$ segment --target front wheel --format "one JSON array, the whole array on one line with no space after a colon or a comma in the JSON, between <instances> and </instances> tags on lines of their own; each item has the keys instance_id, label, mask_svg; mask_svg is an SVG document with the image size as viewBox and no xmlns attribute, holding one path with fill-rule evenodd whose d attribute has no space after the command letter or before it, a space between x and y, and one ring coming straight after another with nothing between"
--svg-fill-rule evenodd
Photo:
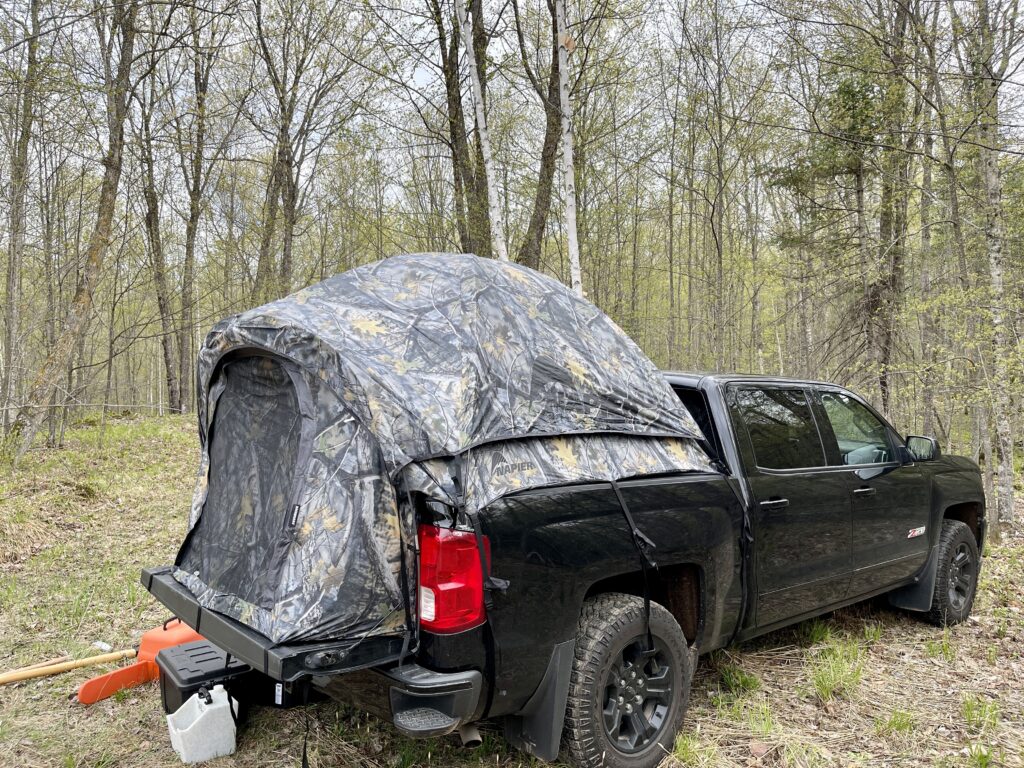
<instances>
[{"instance_id":1,"label":"front wheel","mask_svg":"<svg viewBox=\"0 0 1024 768\"><path fill-rule=\"evenodd\" d=\"M685 638L675 618L661 605L651 602L650 625L653 647L649 646L643 599L631 595L608 593L586 601L579 622L564 731L565 745L572 763L581 768L654 768L671 752L675 735L682 723L688 701L692 671Z\"/></svg>"},{"instance_id":2,"label":"front wheel","mask_svg":"<svg viewBox=\"0 0 1024 768\"><path fill-rule=\"evenodd\" d=\"M937 571L932 603L928 618L934 624L945 627L962 622L970 615L976 592L980 569L980 558L975 538L969 527L961 521L945 519L943 525L938 546Z\"/></svg>"}]
</instances>

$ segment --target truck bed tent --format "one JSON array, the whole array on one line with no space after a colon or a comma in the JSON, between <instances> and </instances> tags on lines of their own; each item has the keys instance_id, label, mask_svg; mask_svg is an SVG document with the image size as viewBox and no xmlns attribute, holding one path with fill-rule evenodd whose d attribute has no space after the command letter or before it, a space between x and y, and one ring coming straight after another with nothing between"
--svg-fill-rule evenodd
<instances>
[{"instance_id":1,"label":"truck bed tent","mask_svg":"<svg viewBox=\"0 0 1024 768\"><path fill-rule=\"evenodd\" d=\"M605 314L558 282L522 266L462 254L415 254L394 257L345 272L277 301L221 321L208 335L196 365L201 463L186 536L173 575L204 606L243 623L277 643L342 639L408 631L415 608L415 559L408 544L415 536L411 493L420 493L474 515L495 499L518 490L588 480L614 480L646 474L709 470L711 464L697 442L701 432L650 360Z\"/></svg>"}]
</instances>

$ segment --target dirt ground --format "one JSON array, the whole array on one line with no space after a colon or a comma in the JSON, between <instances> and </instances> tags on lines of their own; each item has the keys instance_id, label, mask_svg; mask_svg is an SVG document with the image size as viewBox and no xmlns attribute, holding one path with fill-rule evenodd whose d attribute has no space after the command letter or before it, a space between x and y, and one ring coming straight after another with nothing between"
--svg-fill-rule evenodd
<instances>
[{"instance_id":1,"label":"dirt ground","mask_svg":"<svg viewBox=\"0 0 1024 768\"><path fill-rule=\"evenodd\" d=\"M987 545L980 592L971 621L945 632L878 604L861 605L702 659L696 677L686 724L664 766L1024 766L1024 531L1019 527ZM82 657L96 652L94 641L125 648L167 616L138 583L141 567L171 562L182 537L193 483L196 449L191 418L114 420L73 429L64 449L33 451L12 476L0 478L0 671L63 655ZM0 688L0 766L180 766L169 744L157 684L150 684L85 709L73 697L79 683L109 666ZM401 738L390 725L332 702L299 710L258 710L241 736L237 755L210 764L214 766L299 766L307 724L311 766L522 766L536 764L505 745L496 726L485 727L483 747L470 751L458 747L455 739L414 742Z\"/></svg>"}]
</instances>

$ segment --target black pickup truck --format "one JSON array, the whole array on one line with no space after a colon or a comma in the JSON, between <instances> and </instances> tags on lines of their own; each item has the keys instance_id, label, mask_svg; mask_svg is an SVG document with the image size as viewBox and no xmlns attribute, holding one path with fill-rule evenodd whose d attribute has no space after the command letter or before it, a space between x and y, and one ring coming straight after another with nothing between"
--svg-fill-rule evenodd
<instances>
[{"instance_id":1,"label":"black pickup truck","mask_svg":"<svg viewBox=\"0 0 1024 768\"><path fill-rule=\"evenodd\" d=\"M427 713L441 711L464 724L501 717L509 741L543 759L555 759L562 741L576 765L657 766L683 720L695 656L885 592L894 606L920 612L937 625L957 624L969 615L975 594L985 533L984 497L978 467L965 457L941 456L935 439L901 435L856 394L832 384L776 378L669 373L667 379L701 427L720 472L628 479L617 484L639 529L655 544L655 568L641 568L614 490L606 482L540 489L505 497L484 510L479 519L490 546L491 573L508 580L509 588L495 594L485 622L468 630L424 632L413 673L395 665L311 680L334 697L353 700L390 719L412 703L425 722L399 718L398 725L409 735L434 735ZM171 608L188 616L187 597L158 572L145 572L144 583ZM214 640L244 650L209 617L203 630ZM652 646L647 645L644 598L649 599ZM280 678L283 669L271 662L257 665Z\"/></svg>"},{"instance_id":2,"label":"black pickup truck","mask_svg":"<svg viewBox=\"0 0 1024 768\"><path fill-rule=\"evenodd\" d=\"M658 765L682 724L697 656L878 594L943 626L964 620L972 609L987 524L979 467L966 458L941 456L935 439L902 435L857 395L833 384L764 377L660 373L605 315L555 282L520 267L468 256L427 254L380 261L227 321L210 334L199 358L201 469L188 535L174 566L144 570L143 586L219 649L276 685L275 703L303 702L309 690L360 703L412 738L459 732L465 743L476 741L475 721L499 720L510 743L545 761L564 753L578 766L649 767Z\"/></svg>"}]
</instances>

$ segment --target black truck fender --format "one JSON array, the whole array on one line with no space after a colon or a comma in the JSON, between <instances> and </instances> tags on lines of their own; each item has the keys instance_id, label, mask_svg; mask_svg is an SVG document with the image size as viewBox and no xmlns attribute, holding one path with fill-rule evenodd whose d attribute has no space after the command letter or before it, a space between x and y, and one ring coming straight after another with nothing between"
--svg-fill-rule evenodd
<instances>
[{"instance_id":1,"label":"black truck fender","mask_svg":"<svg viewBox=\"0 0 1024 768\"><path fill-rule=\"evenodd\" d=\"M985 534L984 491L976 465L962 457L942 457L937 461L945 466L944 471L935 475L932 493L932 507L929 519L929 557L911 583L888 593L887 598L892 607L921 612L931 610L938 567L938 545L944 518L962 519L962 511L969 509L973 512L973 519L968 521L977 539L979 551L983 548Z\"/></svg>"}]
</instances>

